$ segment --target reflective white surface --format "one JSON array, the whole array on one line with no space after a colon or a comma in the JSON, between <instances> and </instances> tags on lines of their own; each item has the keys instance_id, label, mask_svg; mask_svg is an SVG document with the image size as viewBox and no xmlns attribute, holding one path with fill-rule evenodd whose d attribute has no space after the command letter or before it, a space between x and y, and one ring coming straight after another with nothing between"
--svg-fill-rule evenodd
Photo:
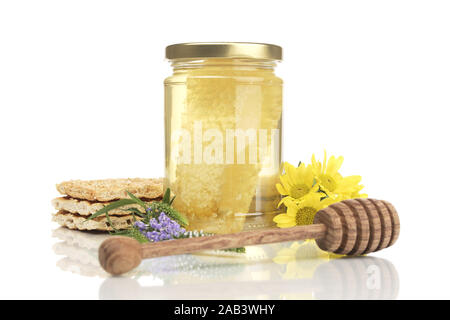
<instances>
[{"instance_id":1,"label":"reflective white surface","mask_svg":"<svg viewBox=\"0 0 450 320\"><path fill-rule=\"evenodd\" d=\"M211 0L185 1L91 1L24 0L0 2L0 128L2 151L0 170L1 217L0 246L0 298L49 298L94 299L112 297L266 298L379 297L406 299L450 299L450 258L448 254L450 209L447 203L450 177L447 162L450 157L449 138L450 74L450 1L381 0L377 1L280 1L275 5L262 5L260 0L234 1L236 5L220 6L221 14L206 14L197 8L211 8ZM389 200L395 205L401 220L401 237L393 247L360 259L313 259L273 260L286 244L263 247L264 258L251 260L190 255L146 261L127 278L108 278L97 265L96 248L100 236L89 236L76 232L53 231L59 227L51 221L52 208L50 201L58 195L54 185L65 180L164 176L164 108L163 79L171 72L169 63L163 61L165 46L179 41L265 41L281 45L286 56L276 71L285 81L283 104L283 159L292 163L309 162L312 153L321 156L325 148L329 155L345 156L341 173L345 176L359 174L370 197Z\"/></svg>"},{"instance_id":2,"label":"reflective white surface","mask_svg":"<svg viewBox=\"0 0 450 320\"><path fill-rule=\"evenodd\" d=\"M63 228L58 228L52 232L56 242L53 246L53 250L58 256L57 267L64 272L69 272L79 277L96 277L102 279L98 288L98 298L103 299L393 299L397 298L399 290L399 276L393 264L387 260L375 257L343 258L331 255L320 250L313 241L305 241L247 247L245 254L213 252L203 254L171 256L145 260L139 267L123 277L109 277L99 265L97 251L99 245L108 235L74 231Z\"/></svg>"}]
</instances>

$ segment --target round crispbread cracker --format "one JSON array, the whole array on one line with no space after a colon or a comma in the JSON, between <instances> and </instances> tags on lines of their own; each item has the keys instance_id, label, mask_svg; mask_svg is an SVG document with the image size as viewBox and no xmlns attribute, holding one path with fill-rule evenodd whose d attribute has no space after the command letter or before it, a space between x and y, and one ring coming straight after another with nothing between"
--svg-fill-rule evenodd
<instances>
[{"instance_id":1,"label":"round crispbread cracker","mask_svg":"<svg viewBox=\"0 0 450 320\"><path fill-rule=\"evenodd\" d=\"M89 216L95 213L111 203L112 202L95 202L84 200L76 199L68 197L59 197L52 200L52 203L55 209L77 214L83 216ZM109 215L122 216L128 215L131 213L126 209L134 208L138 209L142 211L142 207L136 204L132 204L108 211ZM152 202L162 200L160 198L149 201L143 201L148 204Z\"/></svg>"},{"instance_id":2,"label":"round crispbread cracker","mask_svg":"<svg viewBox=\"0 0 450 320\"><path fill-rule=\"evenodd\" d=\"M154 199L162 197L163 193L163 178L150 178L146 179L142 178L129 178L127 179L115 179L93 180L73 180L60 183L56 187L59 192L64 195L83 200L96 201L111 201L113 200L129 198L126 192L127 191L139 198L150 199Z\"/></svg>"},{"instance_id":3,"label":"round crispbread cracker","mask_svg":"<svg viewBox=\"0 0 450 320\"><path fill-rule=\"evenodd\" d=\"M114 230L107 220L106 216L102 216L89 220L84 216L82 216L65 211L61 210L54 214L52 220L67 228L75 230L91 230L110 231ZM116 230L121 230L129 228L133 223L133 215L121 216L114 216L110 215L109 217L113 225Z\"/></svg>"}]
</instances>

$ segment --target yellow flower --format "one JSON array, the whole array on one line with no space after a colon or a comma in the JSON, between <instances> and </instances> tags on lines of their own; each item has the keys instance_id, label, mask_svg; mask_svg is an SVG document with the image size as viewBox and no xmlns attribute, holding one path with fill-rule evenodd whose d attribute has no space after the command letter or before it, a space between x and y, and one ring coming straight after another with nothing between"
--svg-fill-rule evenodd
<instances>
[{"instance_id":1,"label":"yellow flower","mask_svg":"<svg viewBox=\"0 0 450 320\"><path fill-rule=\"evenodd\" d=\"M274 217L273 221L276 222L278 227L283 228L287 228L300 225L307 225L312 224L315 216L316 212L327 206L331 203L332 199L328 198L321 201L323 197L323 193L312 193L306 197L302 200L295 199L289 196L285 197L282 201L287 208L287 212Z\"/></svg>"},{"instance_id":2,"label":"yellow flower","mask_svg":"<svg viewBox=\"0 0 450 320\"><path fill-rule=\"evenodd\" d=\"M330 257L330 253L323 251L318 247L313 239L310 239L299 242L297 241L292 243L289 247L285 247L278 251L276 257L273 258L273 261L278 264L286 264L290 262L294 262L297 260L311 259L320 258L328 259Z\"/></svg>"},{"instance_id":3,"label":"yellow flower","mask_svg":"<svg viewBox=\"0 0 450 320\"><path fill-rule=\"evenodd\" d=\"M285 272L283 274L283 279L293 279L312 278L316 270L320 265L329 261L334 258L340 258L342 256L322 251L317 245L314 240L307 240L305 241L292 243L289 247L282 248L272 260L277 264L286 266Z\"/></svg>"},{"instance_id":4,"label":"yellow flower","mask_svg":"<svg viewBox=\"0 0 450 320\"><path fill-rule=\"evenodd\" d=\"M352 176L344 177L338 172L342 165L344 160L345 159L341 156L337 158L332 156L327 160L327 155L325 150L323 164L316 160L314 153L311 160L312 164L312 169L319 185L320 185L322 190L326 192L331 197L343 196L343 197L348 199L361 196L365 195L360 195L359 191L364 187L359 184L361 180L361 176L356 175Z\"/></svg>"},{"instance_id":5,"label":"yellow flower","mask_svg":"<svg viewBox=\"0 0 450 320\"><path fill-rule=\"evenodd\" d=\"M317 161L313 153L311 160L311 165L306 165L302 162L297 168L286 162L284 165L285 174L280 176L281 184L277 184L276 187L279 193L284 196L281 200L278 206L284 204L287 209L286 213L280 214L274 217L273 221L276 222L278 227L285 228L301 225L305 225L312 224L315 216L316 212L324 208L333 203L347 199L360 198L368 197L367 195L359 192L365 187L360 185L361 177L356 175L343 177L339 172L344 160L342 156L338 157L332 156L328 159L325 150L323 162Z\"/></svg>"},{"instance_id":6,"label":"yellow flower","mask_svg":"<svg viewBox=\"0 0 450 320\"><path fill-rule=\"evenodd\" d=\"M298 241L291 243L290 247L285 247L278 251L276 257L273 258L273 261L278 264L286 264L290 262L295 262L296 260L296 255L298 248L302 246L301 245Z\"/></svg>"},{"instance_id":7,"label":"yellow flower","mask_svg":"<svg viewBox=\"0 0 450 320\"><path fill-rule=\"evenodd\" d=\"M311 166L307 166L302 162L297 168L285 161L284 166L285 174L281 175L280 178L281 184L277 184L276 187L279 193L284 196L289 196L295 199L300 199L306 196L311 192L315 192L318 188L314 184L314 176L313 171Z\"/></svg>"},{"instance_id":8,"label":"yellow flower","mask_svg":"<svg viewBox=\"0 0 450 320\"><path fill-rule=\"evenodd\" d=\"M366 198L369 196L365 193L360 193L360 191L365 187L362 185L357 185L353 190L352 192L348 193L342 193L341 196L342 199L341 200L349 199L362 198Z\"/></svg>"}]
</instances>

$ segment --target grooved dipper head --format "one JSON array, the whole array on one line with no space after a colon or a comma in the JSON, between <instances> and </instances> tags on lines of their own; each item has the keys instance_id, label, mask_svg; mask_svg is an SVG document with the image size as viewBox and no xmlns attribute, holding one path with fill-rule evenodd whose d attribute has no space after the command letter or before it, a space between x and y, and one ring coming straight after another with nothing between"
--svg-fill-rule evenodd
<instances>
[{"instance_id":1,"label":"grooved dipper head","mask_svg":"<svg viewBox=\"0 0 450 320\"><path fill-rule=\"evenodd\" d=\"M383 249L394 244L399 235L400 227L400 223L398 215L394 207L388 202L383 200L367 199L353 199L346 200L333 204L317 213L315 217L314 223L320 223L327 226L327 232L324 238L315 240L319 247L323 250L339 254L352 255L358 255L365 254Z\"/></svg>"}]
</instances>

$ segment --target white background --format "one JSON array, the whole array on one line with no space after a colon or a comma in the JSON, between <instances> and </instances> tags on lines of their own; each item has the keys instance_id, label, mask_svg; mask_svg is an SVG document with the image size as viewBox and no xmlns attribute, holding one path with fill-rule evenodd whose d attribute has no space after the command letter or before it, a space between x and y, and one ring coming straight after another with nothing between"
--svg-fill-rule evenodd
<instances>
[{"instance_id":1,"label":"white background","mask_svg":"<svg viewBox=\"0 0 450 320\"><path fill-rule=\"evenodd\" d=\"M221 1L15 1L1 0L0 5L0 45L1 229L0 298L98 298L98 280L64 272L57 268L51 233L57 226L50 221L52 210L50 200L57 195L54 184L69 179L128 177L154 177L163 175L163 79L171 73L169 63L163 59L165 46L173 43L197 41L244 41L273 43L284 47L284 60L276 71L284 80L284 159L291 162L308 161L312 153L321 154L325 148L329 154L345 156L343 174L361 174L369 196L390 200L399 209L402 225L401 237L394 247L376 254L394 264L400 279L399 298L449 298L449 261L447 249L450 215L448 200L450 177L449 173L450 41L450 3L446 1L237 1L233 0Z\"/></svg>"}]
</instances>

